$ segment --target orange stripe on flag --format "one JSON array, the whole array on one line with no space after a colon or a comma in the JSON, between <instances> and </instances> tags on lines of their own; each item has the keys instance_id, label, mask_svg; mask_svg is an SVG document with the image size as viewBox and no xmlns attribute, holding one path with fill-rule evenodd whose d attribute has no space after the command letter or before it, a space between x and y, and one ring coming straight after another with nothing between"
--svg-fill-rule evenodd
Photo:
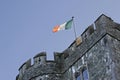
<instances>
[{"instance_id":1,"label":"orange stripe on flag","mask_svg":"<svg viewBox=\"0 0 120 80\"><path fill-rule=\"evenodd\" d=\"M59 30L59 26L58 25L54 27L52 31L55 32L57 32Z\"/></svg>"}]
</instances>

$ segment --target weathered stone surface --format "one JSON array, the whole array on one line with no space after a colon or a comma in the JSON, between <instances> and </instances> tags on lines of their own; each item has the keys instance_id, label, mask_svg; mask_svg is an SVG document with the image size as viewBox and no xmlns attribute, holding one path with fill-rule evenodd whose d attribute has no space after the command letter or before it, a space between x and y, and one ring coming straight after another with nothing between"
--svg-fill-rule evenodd
<instances>
[{"instance_id":1,"label":"weathered stone surface","mask_svg":"<svg viewBox=\"0 0 120 80\"><path fill-rule=\"evenodd\" d=\"M46 54L45 51L43 56L43 52L34 57L34 63L33 65L29 64L32 62L29 60L22 65L19 69L19 73L16 78L16 80L76 80L77 78L81 78L81 80L120 80L120 24L113 22L113 20L103 14L95 21L95 25L96 29L93 28L93 25L91 25L85 30L81 36L82 38L82 43L81 41L80 45L76 45L75 41L64 51L61 53L55 52L54 55L55 60L53 61L47 61L46 58Z\"/></svg>"}]
</instances>

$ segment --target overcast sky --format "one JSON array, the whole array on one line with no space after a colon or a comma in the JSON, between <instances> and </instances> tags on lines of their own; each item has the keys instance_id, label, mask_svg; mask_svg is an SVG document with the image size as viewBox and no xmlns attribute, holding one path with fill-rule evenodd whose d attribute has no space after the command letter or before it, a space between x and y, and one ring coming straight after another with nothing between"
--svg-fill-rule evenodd
<instances>
[{"instance_id":1,"label":"overcast sky","mask_svg":"<svg viewBox=\"0 0 120 80\"><path fill-rule=\"evenodd\" d=\"M54 59L53 57L53 53L54 51L58 52L62 52L63 51L73 42L75 38L73 28L69 30L60 31L56 33L52 33L52 31L53 27L59 24L61 24L71 19L72 16L75 16L74 21L76 29L77 36L80 36L83 31L90 25L102 14L104 14L111 18L116 22L120 23L120 0L0 0L0 79L3 80L15 80L17 74L19 73L18 70L21 65L30 58L34 57L37 53L44 51L48 52L47 53L47 59Z\"/></svg>"}]
</instances>

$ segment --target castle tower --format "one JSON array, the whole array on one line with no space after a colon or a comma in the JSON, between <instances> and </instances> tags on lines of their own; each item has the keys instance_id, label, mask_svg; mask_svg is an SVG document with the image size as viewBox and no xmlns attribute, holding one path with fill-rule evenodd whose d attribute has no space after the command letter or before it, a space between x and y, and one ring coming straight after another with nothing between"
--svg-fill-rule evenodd
<instances>
[{"instance_id":1,"label":"castle tower","mask_svg":"<svg viewBox=\"0 0 120 80\"><path fill-rule=\"evenodd\" d=\"M23 64L19 69L19 73L17 77L16 76L16 80L120 80L120 24L119 24L115 22L110 18L103 14L91 25L89 26L88 27L78 38L76 42L76 40L65 50L61 53L57 52L54 53L54 61L50 61L46 60L46 53L44 52L42 52L38 54L34 57L34 63L35 64L31 65L31 59L30 59Z\"/></svg>"}]
</instances>

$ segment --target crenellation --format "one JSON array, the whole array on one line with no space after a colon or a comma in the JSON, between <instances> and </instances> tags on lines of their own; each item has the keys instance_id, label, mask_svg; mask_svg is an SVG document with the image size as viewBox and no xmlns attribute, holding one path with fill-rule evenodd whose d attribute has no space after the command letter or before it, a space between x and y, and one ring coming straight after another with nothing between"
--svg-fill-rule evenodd
<instances>
[{"instance_id":1,"label":"crenellation","mask_svg":"<svg viewBox=\"0 0 120 80\"><path fill-rule=\"evenodd\" d=\"M61 59L61 55L63 55L59 52L54 52L54 61L58 63L59 63Z\"/></svg>"},{"instance_id":2,"label":"crenellation","mask_svg":"<svg viewBox=\"0 0 120 80\"><path fill-rule=\"evenodd\" d=\"M104 26L101 24L107 24L113 22L113 20L109 17L103 14L100 16L99 16L95 22L97 25L100 25L96 27L96 28Z\"/></svg>"},{"instance_id":3,"label":"crenellation","mask_svg":"<svg viewBox=\"0 0 120 80\"><path fill-rule=\"evenodd\" d=\"M64 59L65 59L71 55L71 52L72 50L68 48L69 49L67 49L63 51L63 55Z\"/></svg>"},{"instance_id":4,"label":"crenellation","mask_svg":"<svg viewBox=\"0 0 120 80\"><path fill-rule=\"evenodd\" d=\"M28 60L19 68L20 74L24 74L24 73L27 69L31 67L31 59Z\"/></svg>"},{"instance_id":5,"label":"crenellation","mask_svg":"<svg viewBox=\"0 0 120 80\"><path fill-rule=\"evenodd\" d=\"M30 68L32 66L31 61L31 59L30 59L26 61L26 69Z\"/></svg>"},{"instance_id":6,"label":"crenellation","mask_svg":"<svg viewBox=\"0 0 120 80\"><path fill-rule=\"evenodd\" d=\"M63 64L64 58L63 57L63 53L55 52L54 53L54 60L56 63L56 69L57 67L60 71L62 68L61 64L62 66Z\"/></svg>"},{"instance_id":7,"label":"crenellation","mask_svg":"<svg viewBox=\"0 0 120 80\"><path fill-rule=\"evenodd\" d=\"M120 70L120 57L120 48L119 50L120 44L120 24L116 23L110 18L103 14L94 22L95 24L95 28L93 24L89 26L88 27L76 40L74 40L72 44L66 49L62 52L54 52L54 60L47 60L46 57L47 52L41 52L36 55L33 59L34 61L33 65L31 65L31 59L30 59L23 64L19 69L19 75L17 75L16 80L75 80L80 78L80 80L84 80L82 79L89 80L111 80L115 79L118 80L120 79L119 75L120 76L119 72ZM115 75L115 76L112 75L116 74ZM85 76L86 74L86 78Z\"/></svg>"},{"instance_id":8,"label":"crenellation","mask_svg":"<svg viewBox=\"0 0 120 80\"><path fill-rule=\"evenodd\" d=\"M59 69L57 68L56 67L56 63L53 61L47 61L47 63L42 65L38 65L37 67L33 67L29 68L30 69L25 72L28 74L24 74L24 78L23 76L24 79L22 80L26 80L26 78L30 79L35 77L39 75L42 76L46 75L47 74L55 74L59 72L60 73Z\"/></svg>"},{"instance_id":9,"label":"crenellation","mask_svg":"<svg viewBox=\"0 0 120 80\"><path fill-rule=\"evenodd\" d=\"M46 62L46 52L42 52L38 53L35 57L34 55L34 65L41 64L45 64Z\"/></svg>"},{"instance_id":10,"label":"crenellation","mask_svg":"<svg viewBox=\"0 0 120 80\"><path fill-rule=\"evenodd\" d=\"M82 40L85 40L87 38L95 31L94 28L93 24L91 25L81 34Z\"/></svg>"},{"instance_id":11,"label":"crenellation","mask_svg":"<svg viewBox=\"0 0 120 80\"><path fill-rule=\"evenodd\" d=\"M26 70L31 67L31 59L30 59L24 63L19 69L19 74L17 78L19 78L21 80L23 76L24 75Z\"/></svg>"},{"instance_id":12,"label":"crenellation","mask_svg":"<svg viewBox=\"0 0 120 80\"><path fill-rule=\"evenodd\" d=\"M113 27L114 23L112 19L111 18L106 16L103 14L94 22L96 27L96 31L99 33L103 32L107 32L108 29L112 27Z\"/></svg>"}]
</instances>

